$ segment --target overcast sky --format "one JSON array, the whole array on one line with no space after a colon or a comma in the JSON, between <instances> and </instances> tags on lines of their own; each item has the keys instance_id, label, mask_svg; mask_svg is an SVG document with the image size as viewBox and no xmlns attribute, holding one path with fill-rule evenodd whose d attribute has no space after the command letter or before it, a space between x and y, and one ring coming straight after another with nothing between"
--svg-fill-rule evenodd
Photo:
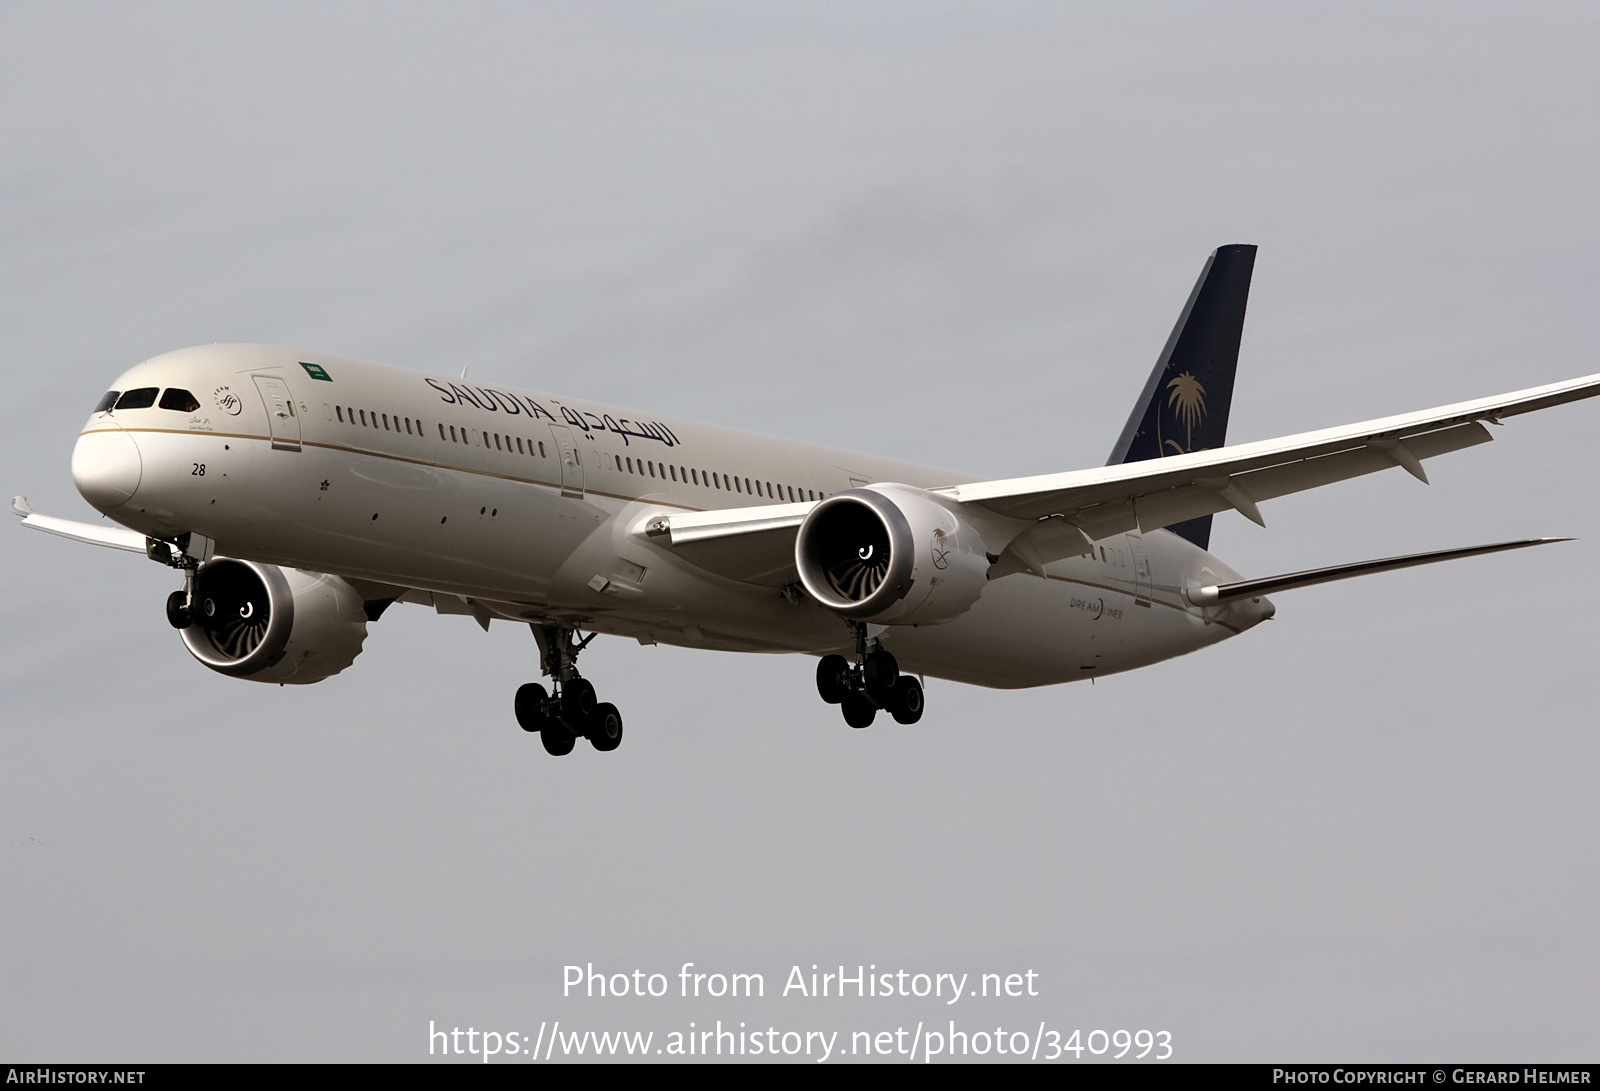
<instances>
[{"instance_id":1,"label":"overcast sky","mask_svg":"<svg viewBox=\"0 0 1600 1091\"><path fill-rule=\"evenodd\" d=\"M812 659L693 652L598 639L584 671L627 718L622 749L553 759L512 721L511 695L538 671L526 629L394 608L345 674L311 687L267 687L216 676L191 659L161 614L174 574L138 558L10 528L0 538L5 722L0 737L0 1057L13 1060L426 1060L428 1023L533 1034L540 1024L665 1032L721 1019L793 1030L879 1030L953 1018L962 1026L1166 1029L1187 1060L1594 1060L1600 1038L1595 715L1598 404L1511 420L1492 443L1430 463L1431 488L1397 470L1266 504L1267 529L1219 515L1212 548L1247 576L1526 535L1577 535L1578 542L1281 594L1276 620L1222 646L1098 684L1002 693L933 680L923 722L852 731L815 696ZM1593 373L1600 262L1600 13L1591 5L572 4L7 5L0 6L0 449L5 484L47 513L92 519L68 475L76 431L114 376L141 358L209 341L269 341L542 389L999 476L1101 464L1210 249L1234 241L1260 245L1229 438L1247 441ZM964 973L1037 971L1040 996L957 1007L907 1000L836 1005L776 996L792 964ZM674 973L681 963L766 974L768 998L747 1004L562 1000L562 965Z\"/></svg>"}]
</instances>

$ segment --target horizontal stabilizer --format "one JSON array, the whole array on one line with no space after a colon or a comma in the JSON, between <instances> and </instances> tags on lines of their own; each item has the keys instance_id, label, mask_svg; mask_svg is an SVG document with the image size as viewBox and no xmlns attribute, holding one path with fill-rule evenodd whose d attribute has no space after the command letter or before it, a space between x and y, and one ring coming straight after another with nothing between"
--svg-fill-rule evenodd
<instances>
[{"instance_id":1,"label":"horizontal stabilizer","mask_svg":"<svg viewBox=\"0 0 1600 1091\"><path fill-rule=\"evenodd\" d=\"M1263 595L1381 572L1491 553L1572 540L1564 537L1552 537L1521 540L1428 552L1321 568L1259 579L1202 587L1188 596L1198 605L1207 605L1242 597Z\"/></svg>"},{"instance_id":2,"label":"horizontal stabilizer","mask_svg":"<svg viewBox=\"0 0 1600 1091\"><path fill-rule=\"evenodd\" d=\"M22 526L86 543L145 554L147 550L146 535L118 526L106 526L79 522L37 514L32 509L25 496L18 496L13 499L12 508L14 513L22 517Z\"/></svg>"}]
</instances>

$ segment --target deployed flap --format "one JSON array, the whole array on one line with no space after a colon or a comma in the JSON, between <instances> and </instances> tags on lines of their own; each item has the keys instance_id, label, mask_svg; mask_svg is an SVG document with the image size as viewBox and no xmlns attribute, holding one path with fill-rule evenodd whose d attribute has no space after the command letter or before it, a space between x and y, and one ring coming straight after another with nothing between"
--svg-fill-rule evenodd
<instances>
[{"instance_id":1,"label":"deployed flap","mask_svg":"<svg viewBox=\"0 0 1600 1091\"><path fill-rule=\"evenodd\" d=\"M1557 542L1574 540L1565 536L1512 541L1472 547L1464 547L1353 563L1309 570L1283 575L1220 585L1205 586L1190 594L1189 598L1199 606L1241 597L1262 595L1380 572Z\"/></svg>"},{"instance_id":2,"label":"deployed flap","mask_svg":"<svg viewBox=\"0 0 1600 1091\"><path fill-rule=\"evenodd\" d=\"M938 491L962 503L979 505L1004 516L1036 520L1058 515L1073 521L1095 539L1137 527L1146 531L1232 507L1259 521L1258 502L1394 466L1420 472L1420 460L1491 439L1481 423L1600 395L1600 374L1543 386L1422 411L1258 442L1102 468L955 486Z\"/></svg>"},{"instance_id":3,"label":"deployed flap","mask_svg":"<svg viewBox=\"0 0 1600 1091\"><path fill-rule=\"evenodd\" d=\"M104 526L67 520L35 513L24 496L18 496L13 498L12 511L21 517L23 526L82 542L144 554L148 551L146 535L118 526Z\"/></svg>"},{"instance_id":4,"label":"deployed flap","mask_svg":"<svg viewBox=\"0 0 1600 1091\"><path fill-rule=\"evenodd\" d=\"M691 564L723 577L753 584L780 587L799 579L794 557L795 533L815 502L804 502L651 516L644 521L642 533L657 544L670 547L671 552Z\"/></svg>"}]
</instances>

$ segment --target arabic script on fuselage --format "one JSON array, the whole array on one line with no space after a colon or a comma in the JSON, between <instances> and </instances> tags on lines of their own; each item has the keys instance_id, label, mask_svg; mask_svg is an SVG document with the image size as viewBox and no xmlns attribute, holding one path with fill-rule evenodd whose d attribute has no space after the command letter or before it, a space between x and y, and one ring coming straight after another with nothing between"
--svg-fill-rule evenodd
<instances>
[{"instance_id":1,"label":"arabic script on fuselage","mask_svg":"<svg viewBox=\"0 0 1600 1091\"><path fill-rule=\"evenodd\" d=\"M586 432L608 432L621 437L626 447L634 439L658 441L669 447L680 446L681 442L667 426L659 421L643 422L557 405L559 417L533 398L496 389L425 378L425 382L440 394L442 400L448 404L473 407L486 412L503 412L509 416L524 415L536 420L542 417L553 424L565 423Z\"/></svg>"}]
</instances>

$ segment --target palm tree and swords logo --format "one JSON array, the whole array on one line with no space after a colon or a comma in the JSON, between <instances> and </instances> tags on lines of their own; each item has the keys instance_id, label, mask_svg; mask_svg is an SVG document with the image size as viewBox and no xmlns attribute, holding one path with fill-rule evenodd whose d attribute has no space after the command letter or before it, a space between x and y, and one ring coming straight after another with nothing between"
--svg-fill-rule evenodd
<instances>
[{"instance_id":1,"label":"palm tree and swords logo","mask_svg":"<svg viewBox=\"0 0 1600 1091\"><path fill-rule=\"evenodd\" d=\"M1193 429L1203 421L1206 415L1206 394L1204 386L1190 372L1183 372L1165 385L1168 391L1167 406L1176 422L1184 428L1186 441L1181 445L1174 439L1161 437L1159 413L1157 423L1161 455L1190 453L1193 449L1192 442Z\"/></svg>"}]
</instances>

